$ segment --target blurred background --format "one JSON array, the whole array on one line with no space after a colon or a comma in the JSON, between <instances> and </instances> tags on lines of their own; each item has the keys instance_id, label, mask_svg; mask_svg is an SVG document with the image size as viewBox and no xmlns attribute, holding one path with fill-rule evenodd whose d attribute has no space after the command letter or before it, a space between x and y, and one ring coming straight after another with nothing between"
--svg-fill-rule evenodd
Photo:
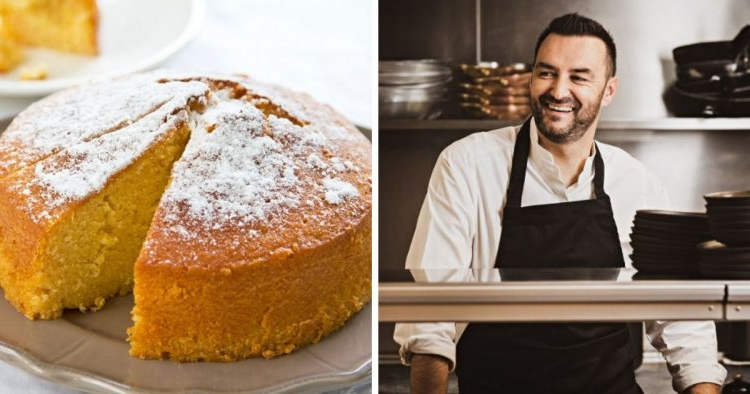
<instances>
[{"instance_id":1,"label":"blurred background","mask_svg":"<svg viewBox=\"0 0 750 394\"><path fill-rule=\"evenodd\" d=\"M43 49L28 50L26 65L45 64L49 72L45 81L18 81L17 73L0 74L0 118L12 116L41 96L33 94L34 85L51 84L77 78L116 74L132 69L174 68L248 74L264 81L281 84L313 95L316 99L332 105L358 125L371 128L372 60L376 52L372 46L373 26L373 2L368 0L320 0L312 1L290 0L281 1L259 0L248 1L224 0L217 2L166 0L156 4L146 1L99 0L100 30L99 34L100 54L94 57L75 55Z\"/></svg>"}]
</instances>

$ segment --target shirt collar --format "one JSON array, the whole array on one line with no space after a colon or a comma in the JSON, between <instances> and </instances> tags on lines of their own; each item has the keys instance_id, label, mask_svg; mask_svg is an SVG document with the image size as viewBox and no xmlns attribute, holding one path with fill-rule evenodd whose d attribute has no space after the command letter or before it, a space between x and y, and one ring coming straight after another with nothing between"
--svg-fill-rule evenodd
<instances>
[{"instance_id":1,"label":"shirt collar","mask_svg":"<svg viewBox=\"0 0 750 394\"><path fill-rule=\"evenodd\" d=\"M555 189L565 190L564 184L561 178L558 166L555 164L553 155L539 144L539 139L537 126L533 116L530 120L530 145L529 162L540 172L546 183ZM575 184L571 185L571 188L579 187L583 182L591 182L594 174L593 161L596 151L596 144L593 144L590 155L586 160L584 167Z\"/></svg>"}]
</instances>

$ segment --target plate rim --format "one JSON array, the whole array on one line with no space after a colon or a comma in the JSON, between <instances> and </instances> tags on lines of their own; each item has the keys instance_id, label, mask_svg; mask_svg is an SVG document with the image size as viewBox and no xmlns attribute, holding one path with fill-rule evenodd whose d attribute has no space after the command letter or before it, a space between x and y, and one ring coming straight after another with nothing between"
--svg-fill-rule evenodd
<instances>
[{"instance_id":1,"label":"plate rim","mask_svg":"<svg viewBox=\"0 0 750 394\"><path fill-rule=\"evenodd\" d=\"M74 389L96 392L122 394L129 393L205 393L205 389L189 388L163 390L146 388L135 385L130 385L76 368L43 361L30 352L8 343L0 339L0 361L32 375ZM240 391L247 393L263 393L271 391L277 393L291 393L328 391L346 387L352 387L372 380L372 356L356 369L342 373L324 374L293 379L283 383L252 390ZM212 391L219 393L239 391L217 391Z\"/></svg>"},{"instance_id":2,"label":"plate rim","mask_svg":"<svg viewBox=\"0 0 750 394\"><path fill-rule=\"evenodd\" d=\"M95 375L73 368L44 362L39 360L31 354L8 344L0 340L0 360L35 376L78 390L93 390L97 392L118 393L170 393L174 392L189 393L205 392L197 389L163 390L146 389L130 386L110 379ZM247 391L251 393L271 391L281 393L299 392L319 388L325 382L331 383L332 389L335 389L334 385L353 385L367 381L372 375L372 361L371 359L351 373L331 375L327 377L319 376L294 380L289 383L268 387L261 390Z\"/></svg>"}]
</instances>

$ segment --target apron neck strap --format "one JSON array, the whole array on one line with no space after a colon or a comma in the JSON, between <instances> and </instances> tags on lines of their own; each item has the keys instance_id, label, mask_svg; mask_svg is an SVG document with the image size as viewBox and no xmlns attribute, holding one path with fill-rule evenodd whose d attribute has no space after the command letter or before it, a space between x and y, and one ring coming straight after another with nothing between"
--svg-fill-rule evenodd
<instances>
[{"instance_id":1,"label":"apron neck strap","mask_svg":"<svg viewBox=\"0 0 750 394\"><path fill-rule=\"evenodd\" d=\"M594 142L596 152L594 159L594 189L595 195L597 199L604 198L608 197L604 190L604 176L605 178L604 164L600 150L598 144Z\"/></svg>"},{"instance_id":2,"label":"apron neck strap","mask_svg":"<svg viewBox=\"0 0 750 394\"><path fill-rule=\"evenodd\" d=\"M528 118L523 124L517 136L514 148L510 178L507 194L508 199L506 205L511 207L520 208L522 195L530 149L530 123L532 118ZM595 142L596 152L594 159L594 193L597 199L608 197L604 190L604 165L598 145Z\"/></svg>"}]
</instances>

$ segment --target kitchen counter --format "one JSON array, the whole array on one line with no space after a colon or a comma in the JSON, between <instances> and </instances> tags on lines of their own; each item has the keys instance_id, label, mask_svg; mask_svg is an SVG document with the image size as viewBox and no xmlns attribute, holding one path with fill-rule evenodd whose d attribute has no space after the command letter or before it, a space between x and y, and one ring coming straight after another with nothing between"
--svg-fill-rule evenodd
<instances>
[{"instance_id":1,"label":"kitchen counter","mask_svg":"<svg viewBox=\"0 0 750 394\"><path fill-rule=\"evenodd\" d=\"M721 281L686 281L624 282L602 283L573 281L561 283L549 282L503 283L491 285L487 284L446 284L442 285L406 284L381 284L379 288L379 321L406 322L443 321L491 321L514 322L587 321L696 320L727 320L724 297L730 285ZM745 320L750 320L750 313L746 313ZM741 315L732 315L737 321Z\"/></svg>"},{"instance_id":2,"label":"kitchen counter","mask_svg":"<svg viewBox=\"0 0 750 394\"><path fill-rule=\"evenodd\" d=\"M683 320L750 321L750 281L730 280L628 280L626 275L624 280L562 280L500 281L484 278L482 282L467 283L458 275L441 275L447 279L437 283L433 277L430 283L381 282L379 286L379 321L384 322L470 321L494 322L609 321Z\"/></svg>"}]
</instances>

